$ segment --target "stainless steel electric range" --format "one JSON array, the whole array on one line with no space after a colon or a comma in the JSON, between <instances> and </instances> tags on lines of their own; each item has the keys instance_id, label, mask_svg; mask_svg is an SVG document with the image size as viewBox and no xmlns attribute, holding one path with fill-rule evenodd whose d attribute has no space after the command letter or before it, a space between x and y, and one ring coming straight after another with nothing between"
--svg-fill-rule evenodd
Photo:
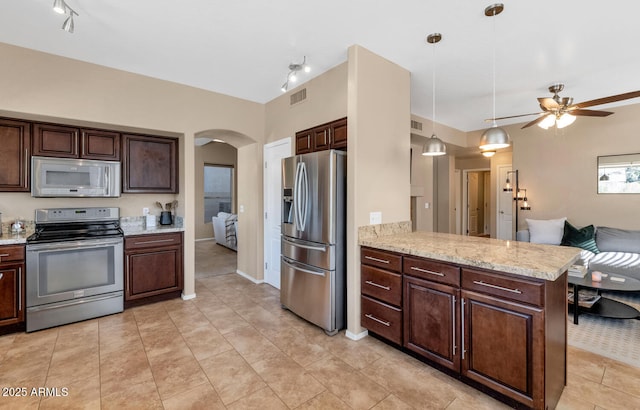
<instances>
[{"instance_id":1,"label":"stainless steel electric range","mask_svg":"<svg viewBox=\"0 0 640 410\"><path fill-rule=\"evenodd\" d=\"M26 254L26 330L29 332L97 317L115 313L122 312L124 304L123 291L123 233L119 221L119 208L107 207L91 207L87 208L69 208L37 209L35 215L35 233L27 238Z\"/></svg>"}]
</instances>

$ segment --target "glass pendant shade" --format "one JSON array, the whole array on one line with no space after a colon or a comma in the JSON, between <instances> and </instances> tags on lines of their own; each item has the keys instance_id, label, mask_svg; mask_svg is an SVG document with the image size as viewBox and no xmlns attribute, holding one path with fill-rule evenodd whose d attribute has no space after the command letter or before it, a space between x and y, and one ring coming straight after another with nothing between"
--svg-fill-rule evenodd
<instances>
[{"instance_id":1,"label":"glass pendant shade","mask_svg":"<svg viewBox=\"0 0 640 410\"><path fill-rule=\"evenodd\" d=\"M560 129L572 124L576 119L577 118L573 115L568 113L564 113L556 120L556 124L557 128L561 128Z\"/></svg>"},{"instance_id":2,"label":"glass pendant shade","mask_svg":"<svg viewBox=\"0 0 640 410\"><path fill-rule=\"evenodd\" d=\"M494 124L491 128L487 129L482 135L480 141L479 148L482 150L494 150L511 146L511 139L509 135L506 131Z\"/></svg>"},{"instance_id":3,"label":"glass pendant shade","mask_svg":"<svg viewBox=\"0 0 640 410\"><path fill-rule=\"evenodd\" d=\"M554 125L556 120L554 114L549 114L537 125L541 128L545 129L545 130Z\"/></svg>"},{"instance_id":4,"label":"glass pendant shade","mask_svg":"<svg viewBox=\"0 0 640 410\"><path fill-rule=\"evenodd\" d=\"M485 157L489 158L494 156L496 153L497 152L493 150L489 150L487 151L482 151L481 154Z\"/></svg>"},{"instance_id":5,"label":"glass pendant shade","mask_svg":"<svg viewBox=\"0 0 640 410\"><path fill-rule=\"evenodd\" d=\"M438 138L434 133L426 142L423 147L422 155L427 156L440 156L446 154L446 146L443 141Z\"/></svg>"}]
</instances>

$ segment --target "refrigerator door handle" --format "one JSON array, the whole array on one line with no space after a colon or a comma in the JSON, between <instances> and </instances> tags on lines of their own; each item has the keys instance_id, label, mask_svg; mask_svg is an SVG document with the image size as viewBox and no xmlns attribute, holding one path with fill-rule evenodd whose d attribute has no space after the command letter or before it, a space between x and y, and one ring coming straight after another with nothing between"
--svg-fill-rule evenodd
<instances>
[{"instance_id":1,"label":"refrigerator door handle","mask_svg":"<svg viewBox=\"0 0 640 410\"><path fill-rule=\"evenodd\" d=\"M293 246L309 250L325 252L327 251L327 247L323 246L316 246L306 245L296 241L282 237L282 240L287 243Z\"/></svg>"},{"instance_id":2,"label":"refrigerator door handle","mask_svg":"<svg viewBox=\"0 0 640 410\"><path fill-rule=\"evenodd\" d=\"M323 271L316 271L305 268L302 268L300 265L291 263L287 258L283 257L282 258L282 263L290 267L291 268L302 272L311 274L324 277L325 275Z\"/></svg>"},{"instance_id":3,"label":"refrigerator door handle","mask_svg":"<svg viewBox=\"0 0 640 410\"><path fill-rule=\"evenodd\" d=\"M302 230L300 224L300 216L299 214L300 208L299 204L300 200L300 183L301 173L300 169L301 167L301 163L297 163L294 181L293 203L295 227L298 231Z\"/></svg>"},{"instance_id":4,"label":"refrigerator door handle","mask_svg":"<svg viewBox=\"0 0 640 410\"><path fill-rule=\"evenodd\" d=\"M299 204L300 208L299 210L300 220L300 230L303 231L305 230L307 218L308 210L309 195L308 182L308 177L306 165L304 162L301 162L300 173L300 200Z\"/></svg>"}]
</instances>

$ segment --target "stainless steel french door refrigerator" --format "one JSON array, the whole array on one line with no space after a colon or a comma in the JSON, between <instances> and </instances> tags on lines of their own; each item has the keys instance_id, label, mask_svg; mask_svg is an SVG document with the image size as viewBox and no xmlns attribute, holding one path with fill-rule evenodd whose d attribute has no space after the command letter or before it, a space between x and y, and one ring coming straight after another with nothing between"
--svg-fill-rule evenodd
<instances>
[{"instance_id":1,"label":"stainless steel french door refrigerator","mask_svg":"<svg viewBox=\"0 0 640 410\"><path fill-rule=\"evenodd\" d=\"M281 289L281 305L299 316L324 329L327 334L333 335L346 326L346 266L345 251L346 233L345 229L346 215L346 153L342 151L327 150L282 159L282 190Z\"/></svg>"}]
</instances>

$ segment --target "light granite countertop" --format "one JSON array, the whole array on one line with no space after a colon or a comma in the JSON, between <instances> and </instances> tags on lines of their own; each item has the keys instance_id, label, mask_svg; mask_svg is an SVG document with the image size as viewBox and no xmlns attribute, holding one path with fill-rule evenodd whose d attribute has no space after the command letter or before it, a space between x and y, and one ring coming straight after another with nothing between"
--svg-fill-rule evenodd
<instances>
[{"instance_id":1,"label":"light granite countertop","mask_svg":"<svg viewBox=\"0 0 640 410\"><path fill-rule=\"evenodd\" d=\"M183 232L184 228L171 225L158 225L153 228L147 228L142 226L134 227L129 226L125 227L123 226L122 228L125 236L137 235L154 234L174 232Z\"/></svg>"},{"instance_id":2,"label":"light granite countertop","mask_svg":"<svg viewBox=\"0 0 640 410\"><path fill-rule=\"evenodd\" d=\"M563 274L580 257L580 249L572 247L534 244L526 242L520 242L433 232L406 232L400 233L393 233L386 235L359 235L359 245L365 246L452 263L504 272L551 281L555 280Z\"/></svg>"},{"instance_id":3,"label":"light granite countertop","mask_svg":"<svg viewBox=\"0 0 640 410\"><path fill-rule=\"evenodd\" d=\"M0 236L0 245L26 244L26 238L31 235L34 231L28 232L19 233L19 234L8 233L3 232L2 236Z\"/></svg>"}]
</instances>

